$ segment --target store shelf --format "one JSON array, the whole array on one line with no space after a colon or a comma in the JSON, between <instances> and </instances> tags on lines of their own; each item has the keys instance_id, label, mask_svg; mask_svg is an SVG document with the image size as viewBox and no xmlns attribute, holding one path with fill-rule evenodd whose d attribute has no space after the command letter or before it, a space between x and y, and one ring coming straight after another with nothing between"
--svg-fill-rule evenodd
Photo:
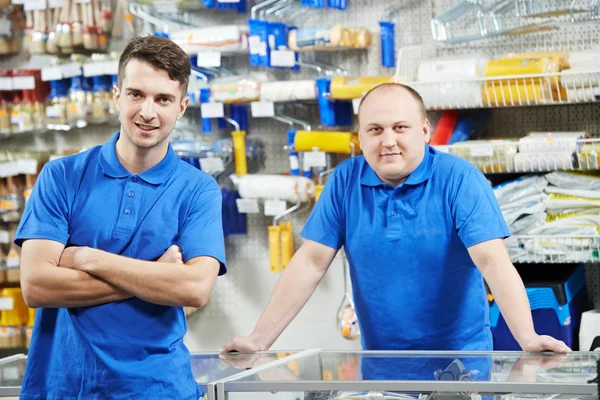
<instances>
[{"instance_id":1,"label":"store shelf","mask_svg":"<svg viewBox=\"0 0 600 400\"><path fill-rule=\"evenodd\" d=\"M600 236L543 236L523 235L521 236L514 236L505 240L511 259L513 263L575 263L600 262Z\"/></svg>"},{"instance_id":2,"label":"store shelf","mask_svg":"<svg viewBox=\"0 0 600 400\"><path fill-rule=\"evenodd\" d=\"M475 141L462 142L446 146L435 146L440 150L468 160L485 173L530 173L562 170L581 171L600 169L600 139L566 139L549 137L539 140L528 140L524 138L519 141L509 140Z\"/></svg>"},{"instance_id":3,"label":"store shelf","mask_svg":"<svg viewBox=\"0 0 600 400\"><path fill-rule=\"evenodd\" d=\"M600 70L596 69L585 70L579 69L575 71L565 70L561 72L533 75L513 75L509 76L476 78L465 80L430 82L418 81L406 83L421 94L427 108L431 110L481 108L515 107L526 106L570 104L600 102Z\"/></svg>"}]
</instances>

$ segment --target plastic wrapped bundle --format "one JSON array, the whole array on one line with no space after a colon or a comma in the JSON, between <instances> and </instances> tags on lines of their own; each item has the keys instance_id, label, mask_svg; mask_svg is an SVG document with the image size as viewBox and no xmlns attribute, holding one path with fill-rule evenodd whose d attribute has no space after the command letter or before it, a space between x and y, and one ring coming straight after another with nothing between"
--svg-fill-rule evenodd
<instances>
[{"instance_id":1,"label":"plastic wrapped bundle","mask_svg":"<svg viewBox=\"0 0 600 400\"><path fill-rule=\"evenodd\" d=\"M241 197L249 199L271 199L284 200L295 204L299 198L301 202L309 202L314 197L315 191L314 182L307 178L299 176L267 175L269 174L252 174L241 176L232 176L232 180L236 186Z\"/></svg>"}]
</instances>

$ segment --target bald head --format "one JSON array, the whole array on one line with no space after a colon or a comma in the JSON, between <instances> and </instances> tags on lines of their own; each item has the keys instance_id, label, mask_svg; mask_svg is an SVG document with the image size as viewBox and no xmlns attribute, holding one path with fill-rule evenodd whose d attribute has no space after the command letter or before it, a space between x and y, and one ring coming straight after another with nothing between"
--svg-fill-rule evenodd
<instances>
[{"instance_id":1,"label":"bald head","mask_svg":"<svg viewBox=\"0 0 600 400\"><path fill-rule=\"evenodd\" d=\"M377 99L377 94L380 93L390 91L402 91L408 93L412 99L416 102L422 119L423 120L427 119L426 110L423 100L419 93L412 88L408 86L398 83L385 83L377 86L372 89L366 93L361 100L359 107L358 117L360 122L360 116L363 104L368 101L372 101Z\"/></svg>"}]
</instances>

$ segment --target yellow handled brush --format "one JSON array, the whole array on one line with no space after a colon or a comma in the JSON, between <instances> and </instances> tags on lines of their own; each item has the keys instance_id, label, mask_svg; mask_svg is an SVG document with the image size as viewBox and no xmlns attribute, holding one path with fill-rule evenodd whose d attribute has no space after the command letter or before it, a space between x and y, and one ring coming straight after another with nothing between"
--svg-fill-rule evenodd
<instances>
[{"instance_id":1,"label":"yellow handled brush","mask_svg":"<svg viewBox=\"0 0 600 400\"><path fill-rule=\"evenodd\" d=\"M316 149L320 151L331 153L355 154L360 148L359 142L357 134L349 132L321 131L299 131L295 134L294 143L296 151L303 152L312 151Z\"/></svg>"}]
</instances>

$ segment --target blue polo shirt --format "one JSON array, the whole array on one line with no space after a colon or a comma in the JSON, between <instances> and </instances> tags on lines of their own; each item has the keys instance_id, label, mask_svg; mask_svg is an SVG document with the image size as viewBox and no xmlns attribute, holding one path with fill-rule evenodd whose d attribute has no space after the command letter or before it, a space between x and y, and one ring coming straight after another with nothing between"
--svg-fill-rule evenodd
<instances>
[{"instance_id":1,"label":"blue polo shirt","mask_svg":"<svg viewBox=\"0 0 600 400\"><path fill-rule=\"evenodd\" d=\"M213 177L178 159L170 146L167 154L159 164L137 175L130 174L118 161L115 145L120 133L116 133L109 142L82 153L47 163L41 173L26 207L14 241L19 245L26 239L49 239L70 246L87 246L139 260L155 261L174 243L182 248L184 262L201 255L212 257L221 263L219 274L226 273L221 210L221 192ZM202 396L192 374L189 352L182 341L187 329L183 308L157 305L134 298L90 307L52 309L38 309L20 399L176 399L195 400Z\"/></svg>"},{"instance_id":2,"label":"blue polo shirt","mask_svg":"<svg viewBox=\"0 0 600 400\"><path fill-rule=\"evenodd\" d=\"M369 350L492 350L492 338L489 325L488 308L483 279L468 253L467 248L488 240L508 237L509 233L491 188L483 174L467 161L436 150L426 145L424 158L418 167L403 183L395 188L381 181L362 156L352 158L340 164L331 175L301 234L305 238L336 249L344 247L349 262L353 293L360 328L363 348Z\"/></svg>"}]
</instances>

